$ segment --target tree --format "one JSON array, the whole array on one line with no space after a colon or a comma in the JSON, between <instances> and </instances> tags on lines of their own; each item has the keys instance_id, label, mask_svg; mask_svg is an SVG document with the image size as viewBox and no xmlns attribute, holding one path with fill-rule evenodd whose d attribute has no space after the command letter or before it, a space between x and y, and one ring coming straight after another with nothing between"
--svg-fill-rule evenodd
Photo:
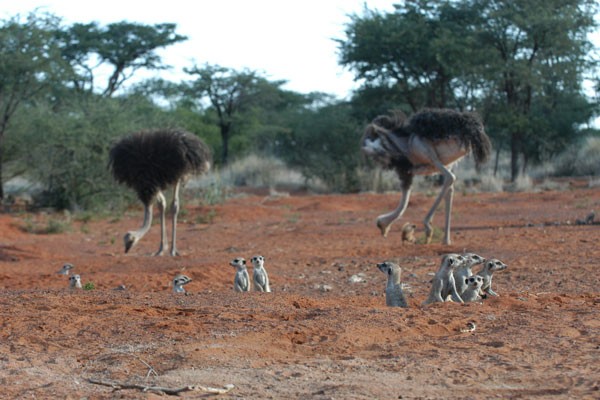
<instances>
[{"instance_id":1,"label":"tree","mask_svg":"<svg viewBox=\"0 0 600 400\"><path fill-rule=\"evenodd\" d=\"M195 66L184 71L193 76L197 76L197 79L187 84L185 90L187 97L191 99L200 107L207 99L210 107L216 116L216 122L220 131L222 145L221 150L221 162L224 166L228 161L231 136L244 124L244 114L259 104L265 108L273 107L278 100L276 96L281 92L280 86L284 84L284 81L271 82L260 76L254 71L245 70L239 71L219 66L206 64L203 68Z\"/></svg>"},{"instance_id":2,"label":"tree","mask_svg":"<svg viewBox=\"0 0 600 400\"><path fill-rule=\"evenodd\" d=\"M111 96L129 79L140 69L159 70L169 68L163 65L161 57L157 54L157 50L188 39L175 33L176 24L166 23L151 25L125 22L113 23L101 28L96 22L85 24L77 23L65 30L57 30L57 36L62 42L62 55L73 67L77 73L72 77L73 87L79 91L92 91L94 87L94 73L101 66L108 65L111 69L107 83L102 92L102 96Z\"/></svg>"},{"instance_id":3,"label":"tree","mask_svg":"<svg viewBox=\"0 0 600 400\"><path fill-rule=\"evenodd\" d=\"M479 47L487 49L488 60L482 76L490 85L491 90L500 93L511 117L509 124L511 155L511 180L515 180L519 172L518 156L522 154L527 155L527 142L534 132L541 136L543 131L533 112L535 102L559 105L559 92L566 92L581 96L582 72L591 67L586 57L591 47L586 35L595 27L594 14L597 7L593 0L474 0L469 2L472 8L478 10L478 17L474 22Z\"/></svg>"},{"instance_id":4,"label":"tree","mask_svg":"<svg viewBox=\"0 0 600 400\"><path fill-rule=\"evenodd\" d=\"M363 91L368 94L374 93L373 88L385 88L390 98L399 97L395 93L402 95L404 105L413 112L423 107L464 107L459 97L472 94L465 90L459 91L457 85L461 82L456 79L468 73L469 69L463 67L468 60L473 60L473 48L472 37L468 31L468 22L474 11L454 8L451 2L431 2L424 0L410 0L394 5L395 12L382 14L378 12L365 9L363 15L351 15L351 21L346 27L346 40L338 40L341 64L355 70L357 80L364 80Z\"/></svg>"},{"instance_id":5,"label":"tree","mask_svg":"<svg viewBox=\"0 0 600 400\"><path fill-rule=\"evenodd\" d=\"M319 178L330 188L340 192L350 192L358 190L359 183L357 174L360 158L357 150L357 141L360 134L360 123L352 116L353 110L350 104L333 101L321 94L315 100L319 98L329 103L316 108L307 107L296 114L296 120L292 121L290 134L282 135L279 139L280 145L277 155L285 160L289 165L299 168L306 178Z\"/></svg>"},{"instance_id":6,"label":"tree","mask_svg":"<svg viewBox=\"0 0 600 400\"><path fill-rule=\"evenodd\" d=\"M31 100L52 85L54 81L60 80L60 75L65 71L61 61L59 50L54 34L59 22L57 18L48 14L38 15L31 13L23 20L18 16L4 21L0 27L0 199L4 198L2 175L4 141L11 119L17 110L26 102Z\"/></svg>"}]
</instances>

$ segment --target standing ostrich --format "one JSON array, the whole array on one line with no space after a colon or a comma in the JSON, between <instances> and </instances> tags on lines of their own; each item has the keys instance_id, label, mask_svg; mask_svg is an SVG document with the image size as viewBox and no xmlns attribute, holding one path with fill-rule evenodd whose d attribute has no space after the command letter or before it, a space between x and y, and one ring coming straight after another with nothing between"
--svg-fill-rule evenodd
<instances>
[{"instance_id":1,"label":"standing ostrich","mask_svg":"<svg viewBox=\"0 0 600 400\"><path fill-rule=\"evenodd\" d=\"M144 220L140 229L127 232L124 237L125 250L126 254L150 229L152 220L152 202L156 200L160 211L161 233L161 241L159 249L155 255L162 255L168 244L168 240L166 236L165 216L166 200L163 193L169 186L173 186L173 198L171 206L172 218L172 241L170 253L173 256L178 255L176 244L176 225L179 208L179 189L182 183L190 174L207 172L211 167L212 158L210 150L207 145L193 134L180 130L159 130L154 131L134 133L122 139L113 145L109 154L109 166L116 181L134 189L144 206Z\"/></svg>"},{"instance_id":2,"label":"standing ostrich","mask_svg":"<svg viewBox=\"0 0 600 400\"><path fill-rule=\"evenodd\" d=\"M433 234L431 222L434 212L445 197L446 206L444 244L450 245L450 220L454 188L455 176L451 171L453 164L472 151L477 168L486 161L491 151L491 143L478 116L473 113L459 112L447 109L424 109L408 119L401 113L378 116L366 128L361 141L362 151L384 167L396 170L401 182L402 196L396 209L377 218L377 226L385 238L392 224L402 216L408 205L414 175L430 175L441 172L444 179L442 189L424 220L426 238L426 242L430 244Z\"/></svg>"}]
</instances>

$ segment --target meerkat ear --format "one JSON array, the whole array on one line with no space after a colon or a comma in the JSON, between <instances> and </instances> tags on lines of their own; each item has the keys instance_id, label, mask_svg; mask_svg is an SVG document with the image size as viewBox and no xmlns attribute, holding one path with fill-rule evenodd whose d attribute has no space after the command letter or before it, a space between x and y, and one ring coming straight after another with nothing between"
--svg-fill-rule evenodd
<instances>
[{"instance_id":1,"label":"meerkat ear","mask_svg":"<svg viewBox=\"0 0 600 400\"><path fill-rule=\"evenodd\" d=\"M246 260L243 260L242 263L244 265L246 265Z\"/></svg>"}]
</instances>

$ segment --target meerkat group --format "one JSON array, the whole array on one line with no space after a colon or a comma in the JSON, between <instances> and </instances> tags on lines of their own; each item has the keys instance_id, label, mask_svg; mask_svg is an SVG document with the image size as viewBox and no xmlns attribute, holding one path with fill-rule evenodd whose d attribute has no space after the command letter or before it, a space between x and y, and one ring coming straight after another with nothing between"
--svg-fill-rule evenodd
<instances>
[{"instance_id":1,"label":"meerkat group","mask_svg":"<svg viewBox=\"0 0 600 400\"><path fill-rule=\"evenodd\" d=\"M253 274L252 283L251 283L247 269L246 260L242 257L234 258L230 263L236 270L234 278L234 291L239 292L249 292L253 287L254 291L263 292L271 292L269 277L265 268L264 267L265 258L261 255L256 255L251 258L251 262L253 267Z\"/></svg>"},{"instance_id":2,"label":"meerkat group","mask_svg":"<svg viewBox=\"0 0 600 400\"><path fill-rule=\"evenodd\" d=\"M446 302L450 301L460 303L481 301L488 296L499 296L492 289L492 277L495 272L505 270L508 266L497 259L486 259L474 253L455 254L451 253L442 256L441 263L431 282L430 293L422 305L426 305L436 302ZM398 265L389 261L377 263L377 268L388 275L385 291L386 295L386 305L392 307L409 307L402 290L401 275L402 270ZM473 267L483 265L479 272L473 273Z\"/></svg>"},{"instance_id":3,"label":"meerkat group","mask_svg":"<svg viewBox=\"0 0 600 400\"><path fill-rule=\"evenodd\" d=\"M442 257L442 263L432 282L430 294L423 304L426 305L435 302L453 301L462 303L467 302L480 301L489 295L494 296L499 296L491 288L493 274L498 271L506 270L507 265L497 259L486 259L476 254L470 253L466 253L461 255L455 254L448 254ZM473 266L483 264L481 270L475 274L472 271Z\"/></svg>"}]
</instances>

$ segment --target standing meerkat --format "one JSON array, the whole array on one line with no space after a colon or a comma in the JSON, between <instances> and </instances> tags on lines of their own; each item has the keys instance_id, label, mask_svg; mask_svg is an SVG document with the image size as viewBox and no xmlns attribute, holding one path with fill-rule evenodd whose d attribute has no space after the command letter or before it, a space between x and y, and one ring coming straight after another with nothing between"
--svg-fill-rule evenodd
<instances>
[{"instance_id":1,"label":"standing meerkat","mask_svg":"<svg viewBox=\"0 0 600 400\"><path fill-rule=\"evenodd\" d=\"M397 264L387 261L382 263L377 264L378 269L387 275L387 283L385 292L386 294L386 305L392 307L398 307L409 308L402 290L401 279L401 275L402 269Z\"/></svg>"},{"instance_id":2,"label":"standing meerkat","mask_svg":"<svg viewBox=\"0 0 600 400\"><path fill-rule=\"evenodd\" d=\"M464 257L465 261L460 267L456 268L453 272L454 279L456 284L457 291L461 297L463 292L467 289L467 284L465 283L465 279L473 275L472 268L477 265L481 264L485 262L484 258L476 254L472 253L463 253L462 256Z\"/></svg>"},{"instance_id":3,"label":"standing meerkat","mask_svg":"<svg viewBox=\"0 0 600 400\"><path fill-rule=\"evenodd\" d=\"M186 293L186 291L183 286L187 284L193 280L187 276L182 274L179 274L174 277L173 282L173 292L176 293Z\"/></svg>"},{"instance_id":4,"label":"standing meerkat","mask_svg":"<svg viewBox=\"0 0 600 400\"><path fill-rule=\"evenodd\" d=\"M405 241L406 242L414 244L416 241L415 235L416 225L408 222L406 222L402 227L402 243L403 245Z\"/></svg>"},{"instance_id":5,"label":"standing meerkat","mask_svg":"<svg viewBox=\"0 0 600 400\"><path fill-rule=\"evenodd\" d=\"M432 281L432 285L430 293L427 299L424 301L423 306L435 302L442 302L446 301L447 297L451 296L452 301L463 303L463 301L457 291L453 273L454 269L466 262L463 256L456 254L447 254L442 257L442 262Z\"/></svg>"},{"instance_id":6,"label":"standing meerkat","mask_svg":"<svg viewBox=\"0 0 600 400\"><path fill-rule=\"evenodd\" d=\"M466 286L466 288L461 295L464 302L470 302L481 301L482 299L480 294L481 288L483 284L483 278L478 275L472 275L472 276L464 278L464 282Z\"/></svg>"},{"instance_id":7,"label":"standing meerkat","mask_svg":"<svg viewBox=\"0 0 600 400\"><path fill-rule=\"evenodd\" d=\"M482 270L478 273L483 279L483 284L481 288L481 292L483 297L488 294L492 296L500 296L493 291L491 287L492 283L492 279L494 272L500 271L504 270L508 268L506 264L497 259L490 259L485 262Z\"/></svg>"},{"instance_id":8,"label":"standing meerkat","mask_svg":"<svg viewBox=\"0 0 600 400\"><path fill-rule=\"evenodd\" d=\"M254 290L262 292L271 292L269 278L267 272L264 267L264 257L260 255L255 255L251 260L253 267L253 276Z\"/></svg>"},{"instance_id":9,"label":"standing meerkat","mask_svg":"<svg viewBox=\"0 0 600 400\"><path fill-rule=\"evenodd\" d=\"M233 259L230 263L230 265L236 268L236 273L234 279L234 290L237 292L246 292L250 291L251 287L250 279L248 273L245 258L240 257Z\"/></svg>"},{"instance_id":10,"label":"standing meerkat","mask_svg":"<svg viewBox=\"0 0 600 400\"><path fill-rule=\"evenodd\" d=\"M79 274L75 274L69 277L69 287L72 289L82 289L81 278Z\"/></svg>"}]
</instances>

